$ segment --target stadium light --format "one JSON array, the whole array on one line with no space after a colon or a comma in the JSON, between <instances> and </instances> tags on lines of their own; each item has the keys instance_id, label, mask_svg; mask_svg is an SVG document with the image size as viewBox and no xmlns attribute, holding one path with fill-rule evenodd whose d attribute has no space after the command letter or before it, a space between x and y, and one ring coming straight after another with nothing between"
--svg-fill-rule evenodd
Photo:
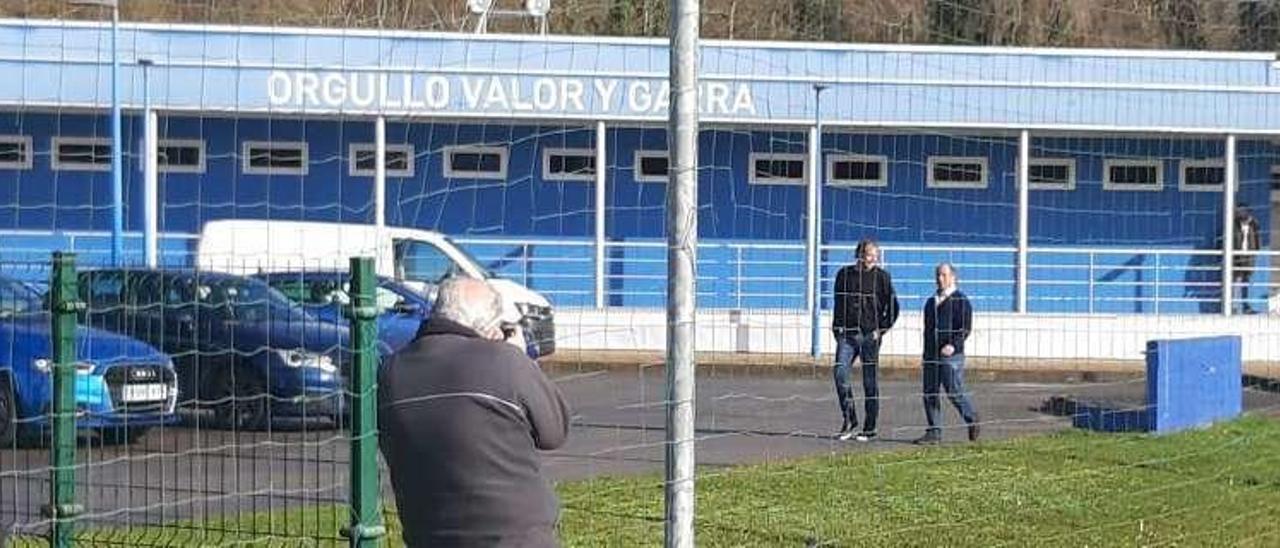
<instances>
[{"instance_id":1,"label":"stadium light","mask_svg":"<svg viewBox=\"0 0 1280 548\"><path fill-rule=\"evenodd\" d=\"M478 21L474 31L478 34L487 33L487 24L491 17L531 17L539 20L540 33L545 35L547 31L548 14L551 8L551 0L524 0L524 11L509 9L495 9L495 0L467 0L468 9L473 14L478 16Z\"/></svg>"},{"instance_id":2,"label":"stadium light","mask_svg":"<svg viewBox=\"0 0 1280 548\"><path fill-rule=\"evenodd\" d=\"M526 12L531 16L536 17L546 17L550 10L551 0L526 0L525 5Z\"/></svg>"},{"instance_id":3,"label":"stadium light","mask_svg":"<svg viewBox=\"0 0 1280 548\"><path fill-rule=\"evenodd\" d=\"M111 89L112 163L111 162L113 216L111 242L111 257L113 266L123 266L123 202L121 112L119 97L119 68L118 48L119 0L68 0L71 5L106 7L111 9Z\"/></svg>"}]
</instances>

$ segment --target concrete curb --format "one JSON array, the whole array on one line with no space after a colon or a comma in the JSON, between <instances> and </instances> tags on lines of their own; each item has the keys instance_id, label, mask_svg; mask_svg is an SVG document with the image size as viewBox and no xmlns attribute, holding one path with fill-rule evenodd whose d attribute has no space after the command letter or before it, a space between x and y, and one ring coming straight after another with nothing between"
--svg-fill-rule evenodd
<instances>
[{"instance_id":1,"label":"concrete curb","mask_svg":"<svg viewBox=\"0 0 1280 548\"><path fill-rule=\"evenodd\" d=\"M1043 383L1112 382L1135 380L1145 377L1145 362L1137 360L1061 360L1017 359L970 356L966 365L966 379L979 382L1039 382ZM697 353L698 371L704 375L733 374L793 377L830 376L831 356L824 356L816 360L807 355L784 354L714 353ZM606 370L662 369L665 360L663 353L647 351L612 351L564 350L539 361L546 369L558 372L574 372ZM920 359L913 356L882 356L880 371L882 379L918 379L920 375ZM1280 362L1249 362L1244 365L1246 377L1253 379L1280 379Z\"/></svg>"}]
</instances>

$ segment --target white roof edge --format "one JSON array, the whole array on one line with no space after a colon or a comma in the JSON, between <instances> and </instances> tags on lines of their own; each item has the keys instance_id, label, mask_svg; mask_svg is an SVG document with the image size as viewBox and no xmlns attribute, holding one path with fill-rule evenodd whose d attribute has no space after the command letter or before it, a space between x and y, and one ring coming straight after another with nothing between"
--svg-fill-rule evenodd
<instances>
[{"instance_id":1,"label":"white roof edge","mask_svg":"<svg viewBox=\"0 0 1280 548\"><path fill-rule=\"evenodd\" d=\"M707 39L701 41L704 46L718 47L865 52L934 53L1039 56L1065 56L1194 60L1219 60L1280 62L1276 52L1250 52L1097 48L1067 48L906 44L850 43ZM350 29L319 27L302 27L208 24L125 22L122 27L140 30L192 32L218 32L236 34L287 34L315 36L437 39L507 42L541 42L665 46L669 42L662 38L562 35L479 34L459 32L398 30ZM108 22L34 19L0 18L0 26L29 27L92 28L109 26Z\"/></svg>"}]
</instances>

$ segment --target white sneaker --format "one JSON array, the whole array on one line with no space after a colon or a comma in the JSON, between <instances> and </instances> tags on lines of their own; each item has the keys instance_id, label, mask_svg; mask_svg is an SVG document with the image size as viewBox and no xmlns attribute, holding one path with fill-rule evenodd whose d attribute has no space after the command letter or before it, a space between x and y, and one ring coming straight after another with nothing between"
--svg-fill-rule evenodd
<instances>
[{"instance_id":1,"label":"white sneaker","mask_svg":"<svg viewBox=\"0 0 1280 548\"><path fill-rule=\"evenodd\" d=\"M876 432L871 432L861 431L853 438L857 441L862 442L870 442L876 438Z\"/></svg>"}]
</instances>

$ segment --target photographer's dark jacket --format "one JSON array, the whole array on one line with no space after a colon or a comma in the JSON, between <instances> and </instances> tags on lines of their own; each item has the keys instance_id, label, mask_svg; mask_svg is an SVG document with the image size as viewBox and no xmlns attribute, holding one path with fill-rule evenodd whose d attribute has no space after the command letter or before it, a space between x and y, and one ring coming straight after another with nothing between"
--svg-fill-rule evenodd
<instances>
[{"instance_id":1,"label":"photographer's dark jacket","mask_svg":"<svg viewBox=\"0 0 1280 548\"><path fill-rule=\"evenodd\" d=\"M380 445L390 470L405 541L408 546L552 545L559 506L553 491L542 474L537 450L557 449L567 441L570 411L560 392L535 363L511 344L483 339L466 327L436 317L425 323L417 338L380 368L378 386Z\"/></svg>"}]
</instances>

